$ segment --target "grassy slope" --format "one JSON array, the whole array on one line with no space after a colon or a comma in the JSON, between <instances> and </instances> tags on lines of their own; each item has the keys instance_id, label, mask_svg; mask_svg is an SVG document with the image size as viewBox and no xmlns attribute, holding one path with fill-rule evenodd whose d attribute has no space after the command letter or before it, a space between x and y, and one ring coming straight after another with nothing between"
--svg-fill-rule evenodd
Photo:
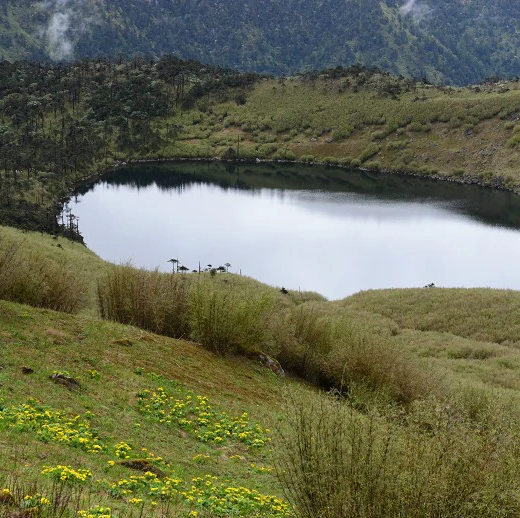
<instances>
[{"instance_id":1,"label":"grassy slope","mask_svg":"<svg viewBox=\"0 0 520 518\"><path fill-rule=\"evenodd\" d=\"M64 464L92 470L94 480L106 479L111 483L142 473L123 466L108 467L109 460L119 461L114 454L114 445L122 441L131 445L136 456L145 448L169 461L168 473L176 476L189 486L193 477L211 475L228 486L243 486L263 494L281 495L281 489L271 469L276 459L265 449L251 450L235 440L221 444L203 443L190 431L169 427L139 413L137 407L137 394L146 389L156 390L160 387L182 399L188 390L197 395L207 396L212 407L236 417L247 411L252 421L270 429L275 428L283 411L281 401L285 388L290 388L294 381L282 381L260 365L245 359L216 357L196 344L153 335L135 328L100 321L95 315L93 296L96 278L109 267L83 246L47 236L4 228L4 232L14 239L22 235L28 249L71 263L89 282L91 293L86 310L76 316L0 301L0 406L9 408L35 397L44 404L72 415L92 413L89 424L98 430L107 450L97 455L56 442L42 443L33 432L1 431L0 446L4 462L0 470L0 489L6 485L21 494L35 493L34 482L43 494L52 495L49 480L40 473L43 467ZM520 293L510 291L480 289L434 289L384 290L363 292L338 302L312 301L316 312L333 322L348 316L367 342L384 340L389 346L417 360L415 366L433 374L438 381L440 395L469 387L489 396L516 400L520 393L520 355L518 341ZM119 516L138 516L141 508L127 503L132 494L120 500L109 496L106 485L96 482L92 486L91 504L109 505ZM81 383L81 388L70 390L48 378L55 371L67 371ZM152 498L145 498L145 516L173 510L160 502L156 512L150 509ZM187 516L192 507L184 501L173 516ZM251 288L253 281L236 277L236 283ZM33 369L33 374L23 374L23 367ZM94 370L99 373L99 380L90 373Z\"/></svg>"},{"instance_id":2,"label":"grassy slope","mask_svg":"<svg viewBox=\"0 0 520 518\"><path fill-rule=\"evenodd\" d=\"M107 472L107 461L116 459L112 446L123 440L132 446L138 458L144 455L139 449L144 447L171 463L171 471L188 483L194 476L213 475L232 486L244 486L269 494L279 494L280 490L272 472L259 473L251 464L270 467L273 461L266 449L252 450L237 442L229 441L222 445L203 444L191 434L176 427L170 428L140 414L137 409L137 393L145 389L155 390L160 386L172 393L176 387L164 380L151 379L147 374L153 372L199 395L207 396L213 408L237 416L246 411L254 421L265 427L273 426L280 409L279 399L282 383L271 372L260 366L243 360L217 358L197 345L148 334L137 329L103 322L87 317L77 317L0 301L0 338L2 345L0 352L0 400L5 407L26 402L32 397L53 408L74 414L94 413L90 423L110 445L111 451L95 455L57 443L42 444L33 433L3 432L0 445L4 462L0 472L0 485L11 487L21 484L26 492L34 478L45 489L45 477L38 475L43 467L65 464L92 470L94 479L105 478L112 482L140 472L117 466ZM67 371L81 383L81 388L70 390L51 381L48 377L55 371ZM128 505L108 497L103 489L94 489L93 502L121 509L121 516L128 516ZM93 369L100 373L100 379L92 379L89 374ZM22 367L34 369L34 374L22 374ZM197 454L207 456L197 461L193 459Z\"/></svg>"},{"instance_id":3,"label":"grassy slope","mask_svg":"<svg viewBox=\"0 0 520 518\"><path fill-rule=\"evenodd\" d=\"M4 243L0 243L0 251L21 242L23 247L23 255L24 259L34 256L73 266L76 277L85 282L87 289L84 303L86 312L92 313L95 306L95 296L96 280L100 274L110 268L110 264L102 260L85 246L62 237L54 237L48 234L33 232L26 232L9 227L0 227L0 238L4 239Z\"/></svg>"},{"instance_id":4,"label":"grassy slope","mask_svg":"<svg viewBox=\"0 0 520 518\"><path fill-rule=\"evenodd\" d=\"M176 122L182 129L179 140L166 144L156 157L188 156L205 157L221 156L230 147L236 150L240 138L240 158L282 159L287 158L357 166L416 174L433 175L456 180L473 181L520 190L519 150L517 146L515 113L520 111L520 92L518 83L496 84L473 89L421 86L392 98L378 93L378 75L369 84L356 87L353 79L321 79L311 82L296 78L283 81L264 81L256 85L244 104L199 101L198 108L177 116ZM170 122L157 120L156 124L160 127Z\"/></svg>"},{"instance_id":5,"label":"grassy slope","mask_svg":"<svg viewBox=\"0 0 520 518\"><path fill-rule=\"evenodd\" d=\"M436 368L451 386L467 382L515 394L520 390L520 358L519 345L520 313L520 292L506 290L477 289L433 289L382 290L362 292L336 303L347 310L371 314L388 320L389 324L394 326L391 339L396 347L401 347L426 360L429 365Z\"/></svg>"}]
</instances>

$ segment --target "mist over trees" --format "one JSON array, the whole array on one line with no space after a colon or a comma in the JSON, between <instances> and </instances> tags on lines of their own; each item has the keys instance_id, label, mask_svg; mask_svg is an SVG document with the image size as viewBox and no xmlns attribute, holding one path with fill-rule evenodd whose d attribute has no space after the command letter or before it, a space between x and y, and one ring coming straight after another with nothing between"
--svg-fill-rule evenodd
<instances>
[{"instance_id":1,"label":"mist over trees","mask_svg":"<svg viewBox=\"0 0 520 518\"><path fill-rule=\"evenodd\" d=\"M520 74L520 61L516 51L520 43L520 22L514 2L499 1L491 3L480 0L345 0L339 3L332 0L267 0L260 2L253 0L156 0L152 2L141 0L51 0L40 2L6 0L0 7L0 59L67 60L88 57L141 55L154 58L173 53L181 57L238 69L279 74L291 74L303 71L359 63L409 77L424 78L430 81L457 84L477 83L489 76L513 77Z\"/></svg>"}]
</instances>

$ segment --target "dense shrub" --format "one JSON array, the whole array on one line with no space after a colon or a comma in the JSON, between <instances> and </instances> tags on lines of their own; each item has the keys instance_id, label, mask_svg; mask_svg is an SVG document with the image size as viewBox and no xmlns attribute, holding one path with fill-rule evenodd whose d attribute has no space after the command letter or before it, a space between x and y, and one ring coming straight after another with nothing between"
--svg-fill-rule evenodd
<instances>
[{"instance_id":1,"label":"dense shrub","mask_svg":"<svg viewBox=\"0 0 520 518\"><path fill-rule=\"evenodd\" d=\"M286 494L301 518L435 518L492 518L517 516L520 511L520 501L516 492L516 471L518 460L519 434L508 430L510 423L500 425L496 419L491 426L471 422L466 414L447 402L426 399L403 416L370 412L364 415L357 412L352 404L335 395L323 396L302 392L291 395L287 402L287 420L279 426L278 439L277 472Z\"/></svg>"},{"instance_id":2,"label":"dense shrub","mask_svg":"<svg viewBox=\"0 0 520 518\"><path fill-rule=\"evenodd\" d=\"M0 231L0 298L38 307L44 307L59 311L71 313L79 311L85 305L86 284L83 278L61 259L47 257L28 248L23 239L10 239Z\"/></svg>"},{"instance_id":3,"label":"dense shrub","mask_svg":"<svg viewBox=\"0 0 520 518\"><path fill-rule=\"evenodd\" d=\"M189 332L188 321L188 314L190 291L190 284L186 276L179 274L175 275L137 269L127 265L113 268L107 275L98 281L98 304L101 317L107 319L126 324L134 325L153 332L179 338L187 336Z\"/></svg>"}]
</instances>

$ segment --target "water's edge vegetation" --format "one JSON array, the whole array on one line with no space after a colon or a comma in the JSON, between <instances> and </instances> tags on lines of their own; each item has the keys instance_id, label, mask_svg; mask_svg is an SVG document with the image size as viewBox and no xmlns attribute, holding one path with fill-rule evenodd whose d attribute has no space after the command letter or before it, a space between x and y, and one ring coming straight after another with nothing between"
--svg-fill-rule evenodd
<instances>
[{"instance_id":1,"label":"water's edge vegetation","mask_svg":"<svg viewBox=\"0 0 520 518\"><path fill-rule=\"evenodd\" d=\"M458 88L428 85L357 66L282 79L235 72L166 56L157 62L137 58L128 61L86 60L68 65L47 65L27 63L1 63L0 88L0 149L3 155L0 164L0 223L27 228L76 234L73 220L62 228L55 222L64 201L82 180L124 162L183 158L310 163L412 175L519 191L517 123L520 111L520 92L517 82L491 81L476 87Z\"/></svg>"}]
</instances>

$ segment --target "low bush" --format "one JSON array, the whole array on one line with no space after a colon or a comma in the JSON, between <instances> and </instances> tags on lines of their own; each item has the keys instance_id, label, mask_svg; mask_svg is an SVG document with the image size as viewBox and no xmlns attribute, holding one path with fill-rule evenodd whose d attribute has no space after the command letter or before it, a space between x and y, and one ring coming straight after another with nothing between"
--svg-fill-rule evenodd
<instances>
[{"instance_id":1,"label":"low bush","mask_svg":"<svg viewBox=\"0 0 520 518\"><path fill-rule=\"evenodd\" d=\"M296 156L293 151L292 151L288 149L281 149L274 153L272 157L275 160L287 160L292 161L296 160Z\"/></svg>"},{"instance_id":2,"label":"low bush","mask_svg":"<svg viewBox=\"0 0 520 518\"><path fill-rule=\"evenodd\" d=\"M342 140L346 139L350 137L354 130L351 126L344 126L344 127L333 130L332 135L332 139L335 141Z\"/></svg>"},{"instance_id":3,"label":"low bush","mask_svg":"<svg viewBox=\"0 0 520 518\"><path fill-rule=\"evenodd\" d=\"M364 165L367 169L375 171L380 171L382 168L382 164L381 162L376 160L371 160L373 161L366 161Z\"/></svg>"},{"instance_id":4,"label":"low bush","mask_svg":"<svg viewBox=\"0 0 520 518\"><path fill-rule=\"evenodd\" d=\"M372 144L368 146L367 146L359 156L359 160L362 164L379 153L380 149L381 148L377 145Z\"/></svg>"},{"instance_id":5,"label":"low bush","mask_svg":"<svg viewBox=\"0 0 520 518\"><path fill-rule=\"evenodd\" d=\"M311 163L315 161L315 157L312 155L302 155L300 158L300 159L302 162Z\"/></svg>"},{"instance_id":6,"label":"low bush","mask_svg":"<svg viewBox=\"0 0 520 518\"><path fill-rule=\"evenodd\" d=\"M17 239L12 239L0 231L0 299L10 300L16 302L71 313L77 312L84 307L87 289L85 280L75 272L64 260L47 257L28 248L23 238Z\"/></svg>"},{"instance_id":7,"label":"low bush","mask_svg":"<svg viewBox=\"0 0 520 518\"><path fill-rule=\"evenodd\" d=\"M391 141L393 142L388 142L386 146L388 150L395 150L402 149L406 148L409 144L409 140L407 139L400 139L402 140Z\"/></svg>"},{"instance_id":8,"label":"low bush","mask_svg":"<svg viewBox=\"0 0 520 518\"><path fill-rule=\"evenodd\" d=\"M301 518L386 518L390 517L413 518L492 518L517 516L520 511L520 500L516 492L516 475L519 441L518 432L510 433L506 426L488 427L469 422L466 415L448 403L436 400L424 400L404 416L371 412L365 415L358 413L351 403L335 395L323 396L301 391L287 399L287 420L279 425L278 436L277 474L288 498Z\"/></svg>"},{"instance_id":9,"label":"low bush","mask_svg":"<svg viewBox=\"0 0 520 518\"><path fill-rule=\"evenodd\" d=\"M98 281L98 306L101 317L110 320L126 324L134 325L153 332L177 338L185 337L189 334L188 315L190 295L190 283L186 276L179 274L175 275L133 268L130 264L113 268L106 276Z\"/></svg>"},{"instance_id":10,"label":"low bush","mask_svg":"<svg viewBox=\"0 0 520 518\"><path fill-rule=\"evenodd\" d=\"M260 144L258 147L258 153L260 157L266 158L278 151L278 144L274 143L270 143L268 144Z\"/></svg>"}]
</instances>

